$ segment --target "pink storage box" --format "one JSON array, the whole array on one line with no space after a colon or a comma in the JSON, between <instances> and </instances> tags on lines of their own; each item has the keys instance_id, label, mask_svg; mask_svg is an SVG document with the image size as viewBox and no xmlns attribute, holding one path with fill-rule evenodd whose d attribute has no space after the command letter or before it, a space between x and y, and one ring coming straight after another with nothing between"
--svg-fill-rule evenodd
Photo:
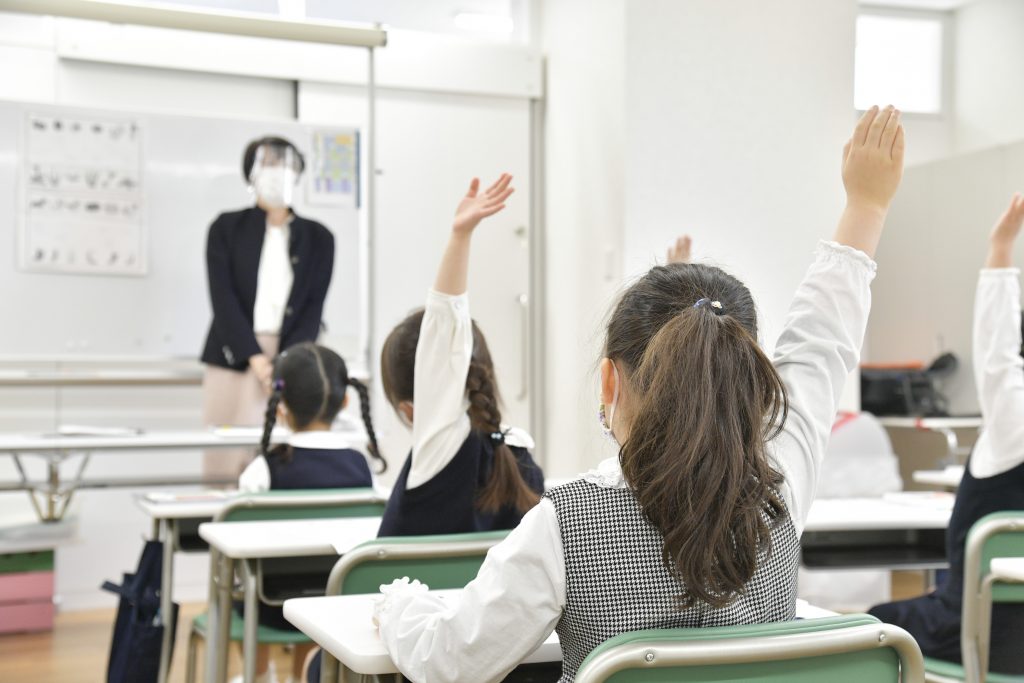
<instances>
[{"instance_id":1,"label":"pink storage box","mask_svg":"<svg viewBox=\"0 0 1024 683\"><path fill-rule=\"evenodd\" d=\"M21 632L42 631L52 630L54 617L54 606L52 601L29 602L10 604L0 604L0 634Z\"/></svg>"},{"instance_id":2,"label":"pink storage box","mask_svg":"<svg viewBox=\"0 0 1024 683\"><path fill-rule=\"evenodd\" d=\"M0 608L7 603L17 603L35 601L51 601L54 590L54 575L52 571L37 571L35 572L23 572L0 574Z\"/></svg>"}]
</instances>

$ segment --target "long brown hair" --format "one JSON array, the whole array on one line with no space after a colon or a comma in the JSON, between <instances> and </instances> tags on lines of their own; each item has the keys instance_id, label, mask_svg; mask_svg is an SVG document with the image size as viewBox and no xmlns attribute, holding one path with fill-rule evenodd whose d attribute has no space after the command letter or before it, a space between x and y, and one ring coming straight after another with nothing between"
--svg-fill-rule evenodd
<instances>
[{"instance_id":1,"label":"long brown hair","mask_svg":"<svg viewBox=\"0 0 1024 683\"><path fill-rule=\"evenodd\" d=\"M608 324L605 356L618 363L629 398L628 433L619 453L624 473L645 515L664 537L663 562L684 584L679 606L686 608L699 601L718 608L733 602L756 572L758 553L771 550L771 530L785 512L777 490L783 477L768 464L765 444L777 435L789 411L785 388L776 370L757 342L756 310L748 288L718 268L693 263L654 267L623 294Z\"/></svg>"},{"instance_id":2,"label":"long brown hair","mask_svg":"<svg viewBox=\"0 0 1024 683\"><path fill-rule=\"evenodd\" d=\"M396 410L402 401L413 401L415 356L424 311L418 310L399 323L387 337L381 352L381 375L385 396ZM473 321L473 350L466 382L466 390L470 403L468 413L472 428L484 438L502 434L500 404L500 396L487 343L477 324ZM477 500L477 508L488 513L495 513L505 506L511 506L523 514L539 502L539 495L528 486L520 471L514 454L501 437L493 440L494 452L492 471Z\"/></svg>"}]
</instances>

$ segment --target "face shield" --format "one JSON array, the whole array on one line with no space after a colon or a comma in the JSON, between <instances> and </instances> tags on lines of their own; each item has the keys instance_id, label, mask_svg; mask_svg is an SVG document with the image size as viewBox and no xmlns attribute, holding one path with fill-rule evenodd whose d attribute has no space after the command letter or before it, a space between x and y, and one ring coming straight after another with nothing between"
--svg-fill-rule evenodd
<instances>
[{"instance_id":1,"label":"face shield","mask_svg":"<svg viewBox=\"0 0 1024 683\"><path fill-rule=\"evenodd\" d=\"M301 169L301 161L291 146L265 142L257 148L254 163L249 177L251 189L262 202L271 207L279 208L290 207L293 203L295 191Z\"/></svg>"}]
</instances>

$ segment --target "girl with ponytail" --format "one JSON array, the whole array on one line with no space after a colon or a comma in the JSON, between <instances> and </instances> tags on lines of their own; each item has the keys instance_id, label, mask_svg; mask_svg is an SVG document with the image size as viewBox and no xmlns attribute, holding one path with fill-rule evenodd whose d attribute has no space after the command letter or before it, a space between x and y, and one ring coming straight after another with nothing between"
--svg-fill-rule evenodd
<instances>
[{"instance_id":1,"label":"girl with ponytail","mask_svg":"<svg viewBox=\"0 0 1024 683\"><path fill-rule=\"evenodd\" d=\"M328 348L306 342L291 347L279 355L273 363L272 392L267 405L259 456L242 473L238 487L245 492L292 489L334 489L374 486L367 456L353 447L351 435L330 430L338 414L348 403L348 388L354 389L359 396L362 418L367 437L366 451L380 473L387 466L379 451L370 413L367 386L349 375L346 365L340 356ZM261 603L259 607L259 622L263 625L286 630L296 630L284 617L282 608ZM258 682L275 680L270 668L269 646L260 646L257 659ZM302 667L313 644L297 644L293 656L292 680L300 680ZM271 448L271 434L279 418L293 431L287 443Z\"/></svg>"},{"instance_id":2,"label":"girl with ponytail","mask_svg":"<svg viewBox=\"0 0 1024 683\"><path fill-rule=\"evenodd\" d=\"M557 629L563 655L561 681L572 681L585 656L609 637L635 630L765 623L794 618L800 535L814 494L817 476L846 377L857 366L870 306L870 284L877 269L872 258L902 172L903 132L898 111L875 108L863 115L844 151L842 173L848 200L832 242L823 242L795 296L772 358L759 346L756 309L749 290L737 279L712 266L684 263L656 266L626 290L610 316L601 366L601 426L619 446L619 454L578 479L550 490L501 544L493 549L455 607L416 586L393 585L376 612L381 637L398 668L412 681L498 681Z\"/></svg>"},{"instance_id":3,"label":"girl with ponytail","mask_svg":"<svg viewBox=\"0 0 1024 683\"><path fill-rule=\"evenodd\" d=\"M380 527L380 536L464 532L513 528L538 501L543 490L543 474L528 452L534 443L524 431L503 425L496 377L488 346L478 326L470 318L467 295L467 272L472 233L483 219L501 211L512 192L511 175L503 174L488 190L481 192L475 178L458 208L449 242L425 308L410 315L391 332L383 345L381 362L383 390L392 406L413 429L413 448L397 479Z\"/></svg>"}]
</instances>

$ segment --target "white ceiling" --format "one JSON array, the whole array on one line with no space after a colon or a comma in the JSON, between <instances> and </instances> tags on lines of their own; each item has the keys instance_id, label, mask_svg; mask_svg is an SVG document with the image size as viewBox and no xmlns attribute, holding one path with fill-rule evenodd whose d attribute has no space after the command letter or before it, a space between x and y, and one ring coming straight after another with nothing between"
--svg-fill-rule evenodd
<instances>
[{"instance_id":1,"label":"white ceiling","mask_svg":"<svg viewBox=\"0 0 1024 683\"><path fill-rule=\"evenodd\" d=\"M973 1L974 0L860 0L861 6L883 7L892 8L926 10L937 11L948 11L957 9Z\"/></svg>"}]
</instances>

